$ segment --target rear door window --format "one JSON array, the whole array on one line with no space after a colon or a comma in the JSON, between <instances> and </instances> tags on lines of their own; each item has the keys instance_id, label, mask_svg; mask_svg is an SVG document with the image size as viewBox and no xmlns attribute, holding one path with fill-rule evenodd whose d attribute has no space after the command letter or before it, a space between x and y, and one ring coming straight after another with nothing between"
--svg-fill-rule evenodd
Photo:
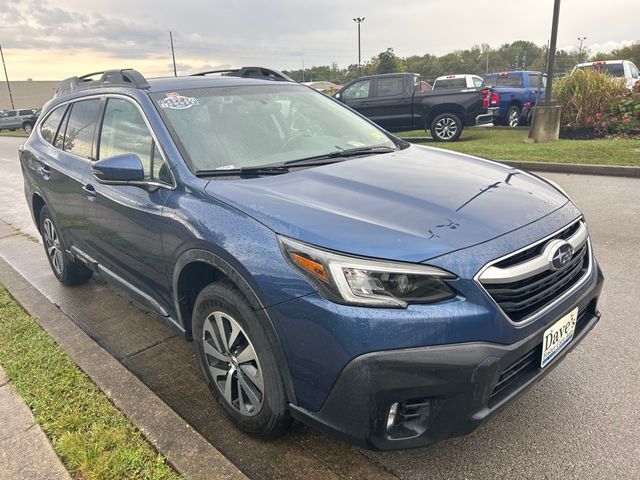
<instances>
[{"instance_id":1,"label":"rear door window","mask_svg":"<svg viewBox=\"0 0 640 480\"><path fill-rule=\"evenodd\" d=\"M51 112L41 126L40 129L41 134L44 140L53 145L55 142L56 135L59 129L60 122L64 114L67 105L63 105L58 107Z\"/></svg>"},{"instance_id":2,"label":"rear door window","mask_svg":"<svg viewBox=\"0 0 640 480\"><path fill-rule=\"evenodd\" d=\"M100 103L100 99L90 99L73 102L66 127L63 143L63 150L67 152L83 158L92 159L93 142Z\"/></svg>"},{"instance_id":3,"label":"rear door window","mask_svg":"<svg viewBox=\"0 0 640 480\"><path fill-rule=\"evenodd\" d=\"M402 95L403 91L404 79L403 77L389 77L385 78L378 78L377 83L377 97L385 97Z\"/></svg>"}]
</instances>

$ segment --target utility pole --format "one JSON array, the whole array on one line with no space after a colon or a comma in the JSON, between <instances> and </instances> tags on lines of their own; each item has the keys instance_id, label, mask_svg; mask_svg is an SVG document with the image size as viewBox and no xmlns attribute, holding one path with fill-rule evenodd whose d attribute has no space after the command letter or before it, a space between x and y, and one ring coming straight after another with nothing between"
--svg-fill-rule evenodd
<instances>
[{"instance_id":1,"label":"utility pole","mask_svg":"<svg viewBox=\"0 0 640 480\"><path fill-rule=\"evenodd\" d=\"M555 63L555 57L557 45L557 38L559 21L560 5L560 0L554 0L554 7L552 23L552 30L548 55L547 76L547 85L545 95L545 104L550 105L552 97L552 90L554 73Z\"/></svg>"},{"instance_id":2,"label":"utility pole","mask_svg":"<svg viewBox=\"0 0 640 480\"><path fill-rule=\"evenodd\" d=\"M486 52L486 68L485 75L488 75L489 71L489 53L490 49L487 45Z\"/></svg>"},{"instance_id":3,"label":"utility pole","mask_svg":"<svg viewBox=\"0 0 640 480\"><path fill-rule=\"evenodd\" d=\"M302 59L302 81L304 84L305 80L305 66L304 59Z\"/></svg>"},{"instance_id":4,"label":"utility pole","mask_svg":"<svg viewBox=\"0 0 640 480\"><path fill-rule=\"evenodd\" d=\"M177 71L175 57L174 46L173 42L172 33L173 32L169 31L170 39L171 50L173 63L174 76L177 77Z\"/></svg>"},{"instance_id":5,"label":"utility pole","mask_svg":"<svg viewBox=\"0 0 640 480\"><path fill-rule=\"evenodd\" d=\"M11 107L12 111L15 107L13 99L9 80L7 72L6 65L1 45L0 46L0 56L2 60L6 82L10 100Z\"/></svg>"},{"instance_id":6,"label":"utility pole","mask_svg":"<svg viewBox=\"0 0 640 480\"><path fill-rule=\"evenodd\" d=\"M357 17L352 20L357 23L358 45L358 68L360 71L361 65L361 25L364 21L366 17Z\"/></svg>"},{"instance_id":7,"label":"utility pole","mask_svg":"<svg viewBox=\"0 0 640 480\"><path fill-rule=\"evenodd\" d=\"M581 63L582 61L583 42L588 38L585 36L583 37L579 37L576 39L580 42L578 59L578 63Z\"/></svg>"}]
</instances>

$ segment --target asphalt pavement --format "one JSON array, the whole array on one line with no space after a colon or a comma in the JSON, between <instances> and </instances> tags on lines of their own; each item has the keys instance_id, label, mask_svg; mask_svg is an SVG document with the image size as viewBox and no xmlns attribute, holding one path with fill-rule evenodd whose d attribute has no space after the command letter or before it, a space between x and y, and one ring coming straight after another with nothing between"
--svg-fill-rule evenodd
<instances>
[{"instance_id":1,"label":"asphalt pavement","mask_svg":"<svg viewBox=\"0 0 640 480\"><path fill-rule=\"evenodd\" d=\"M591 231L595 254L607 278L599 306L604 317L594 331L551 373L526 394L470 436L447 441L425 448L401 452L375 453L355 449L300 425L288 436L273 443L258 442L234 430L199 379L190 345L174 335L152 316L100 280L73 289L60 286L49 271L41 247L31 240L38 234L31 221L24 197L17 152L22 139L0 137L0 218L30 236L17 235L0 240L0 256L141 380L251 478L322 479L340 478L363 479L389 478L412 479L551 479L633 479L640 476L640 179L559 174L545 174L565 188L584 212Z\"/></svg>"}]
</instances>

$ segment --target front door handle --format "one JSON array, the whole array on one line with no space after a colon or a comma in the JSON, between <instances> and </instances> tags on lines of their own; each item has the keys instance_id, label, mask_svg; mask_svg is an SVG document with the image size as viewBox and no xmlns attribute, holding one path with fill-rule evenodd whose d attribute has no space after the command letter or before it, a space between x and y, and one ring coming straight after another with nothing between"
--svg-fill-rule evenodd
<instances>
[{"instance_id":1,"label":"front door handle","mask_svg":"<svg viewBox=\"0 0 640 480\"><path fill-rule=\"evenodd\" d=\"M96 197L97 193L94 187L90 184L87 184L82 187L83 192L84 192L86 197L91 201L93 201Z\"/></svg>"}]
</instances>

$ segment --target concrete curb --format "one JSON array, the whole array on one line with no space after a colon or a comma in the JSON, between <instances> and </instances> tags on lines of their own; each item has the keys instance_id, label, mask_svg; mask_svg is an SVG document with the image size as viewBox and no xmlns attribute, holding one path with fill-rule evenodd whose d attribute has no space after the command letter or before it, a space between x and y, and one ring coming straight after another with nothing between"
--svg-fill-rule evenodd
<instances>
[{"instance_id":1,"label":"concrete curb","mask_svg":"<svg viewBox=\"0 0 640 480\"><path fill-rule=\"evenodd\" d=\"M7 263L4 259L0 258L0 281L10 293L55 341L128 418L133 422L146 438L183 477L193 480L202 479L247 480L246 476L128 370L98 344Z\"/></svg>"},{"instance_id":2,"label":"concrete curb","mask_svg":"<svg viewBox=\"0 0 640 480\"><path fill-rule=\"evenodd\" d=\"M606 165L577 164L567 163L556 163L525 161L503 160L489 159L491 160L521 169L542 172L565 173L570 174L593 175L640 178L640 167L632 166ZM431 140L431 137L401 137L402 139L411 143L419 143ZM440 145L433 141L431 146L438 148Z\"/></svg>"},{"instance_id":3,"label":"concrete curb","mask_svg":"<svg viewBox=\"0 0 640 480\"><path fill-rule=\"evenodd\" d=\"M494 160L497 162L505 164L519 169L543 172L565 173L572 174L610 176L623 177L640 178L640 167L630 166L602 165L577 164L565 163L528 162L522 161Z\"/></svg>"}]
</instances>

